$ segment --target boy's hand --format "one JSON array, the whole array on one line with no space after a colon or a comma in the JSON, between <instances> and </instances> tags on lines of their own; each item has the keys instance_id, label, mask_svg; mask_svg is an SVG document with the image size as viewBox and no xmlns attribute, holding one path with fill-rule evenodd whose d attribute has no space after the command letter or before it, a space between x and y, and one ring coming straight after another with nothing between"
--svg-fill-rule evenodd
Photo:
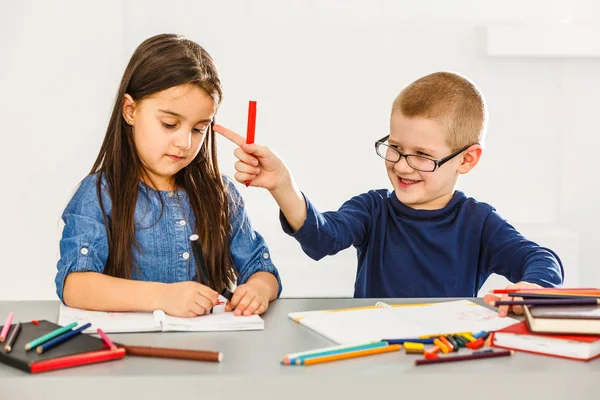
<instances>
[{"instance_id":1,"label":"boy's hand","mask_svg":"<svg viewBox=\"0 0 600 400\"><path fill-rule=\"evenodd\" d=\"M206 314L213 307L217 304L218 298L218 293L210 288L197 282L191 281L181 282L166 284L159 294L158 304L161 310L170 315L178 317L190 318Z\"/></svg>"},{"instance_id":2,"label":"boy's hand","mask_svg":"<svg viewBox=\"0 0 600 400\"><path fill-rule=\"evenodd\" d=\"M234 177L238 182L243 183L249 180L251 186L261 187L272 191L291 183L290 173L285 165L279 157L267 147L253 144L249 145L245 143L245 138L233 131L220 125L214 124L214 131L220 134L240 147L235 150L234 154L239 160L235 165L236 172Z\"/></svg>"},{"instance_id":3,"label":"boy's hand","mask_svg":"<svg viewBox=\"0 0 600 400\"><path fill-rule=\"evenodd\" d=\"M225 311L234 311L235 316L249 316L254 314L259 315L263 313L267 310L269 305L271 288L269 286L258 280L253 280L241 285L237 287L231 300L226 306Z\"/></svg>"},{"instance_id":4,"label":"boy's hand","mask_svg":"<svg viewBox=\"0 0 600 400\"><path fill-rule=\"evenodd\" d=\"M485 294L484 299L485 303L490 304L496 301L503 300L523 300L519 297L511 297L506 294L500 296L493 294ZM532 289L543 288L539 285L523 281L515 284L508 285L505 289ZM512 307L512 311L516 314L523 314L523 306L500 306L498 310L499 316L504 317L508 314L508 312Z\"/></svg>"}]
</instances>

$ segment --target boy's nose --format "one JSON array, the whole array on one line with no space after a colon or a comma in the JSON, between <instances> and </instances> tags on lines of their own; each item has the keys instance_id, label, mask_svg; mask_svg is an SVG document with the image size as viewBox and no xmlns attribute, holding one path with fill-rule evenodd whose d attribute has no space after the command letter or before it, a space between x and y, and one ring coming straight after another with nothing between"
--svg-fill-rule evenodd
<instances>
[{"instance_id":1,"label":"boy's nose","mask_svg":"<svg viewBox=\"0 0 600 400\"><path fill-rule=\"evenodd\" d=\"M413 171L414 170L407 162L406 157L401 157L399 161L397 161L394 165L394 169L396 172L403 173L408 173Z\"/></svg>"}]
</instances>

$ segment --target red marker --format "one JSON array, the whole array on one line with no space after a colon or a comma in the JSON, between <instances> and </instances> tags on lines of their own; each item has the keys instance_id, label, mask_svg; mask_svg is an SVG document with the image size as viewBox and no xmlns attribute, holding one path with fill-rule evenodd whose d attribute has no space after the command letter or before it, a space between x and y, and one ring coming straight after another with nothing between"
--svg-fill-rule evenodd
<instances>
[{"instance_id":1,"label":"red marker","mask_svg":"<svg viewBox=\"0 0 600 400\"><path fill-rule=\"evenodd\" d=\"M256 114L256 101L249 101L248 115L247 132L246 144L253 144L255 136ZM245 181L246 188L248 187L251 181Z\"/></svg>"}]
</instances>

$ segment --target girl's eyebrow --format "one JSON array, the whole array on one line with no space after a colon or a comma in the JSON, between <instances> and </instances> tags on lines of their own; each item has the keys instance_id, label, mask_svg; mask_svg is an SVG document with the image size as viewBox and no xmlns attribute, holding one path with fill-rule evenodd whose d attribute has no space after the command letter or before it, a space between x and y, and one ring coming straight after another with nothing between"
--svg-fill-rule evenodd
<instances>
[{"instance_id":1,"label":"girl's eyebrow","mask_svg":"<svg viewBox=\"0 0 600 400\"><path fill-rule=\"evenodd\" d=\"M167 110L159 109L158 111L181 119L182 120L186 120L186 118L182 115L173 111L169 110ZM212 122L212 118L208 118L210 119L203 119L197 122L198 123Z\"/></svg>"}]
</instances>

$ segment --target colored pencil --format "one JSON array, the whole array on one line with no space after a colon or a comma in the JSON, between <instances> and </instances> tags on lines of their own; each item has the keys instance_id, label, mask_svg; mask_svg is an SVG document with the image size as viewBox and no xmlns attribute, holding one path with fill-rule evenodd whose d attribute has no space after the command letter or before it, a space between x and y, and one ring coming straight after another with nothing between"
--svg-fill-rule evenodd
<instances>
[{"instance_id":1,"label":"colored pencil","mask_svg":"<svg viewBox=\"0 0 600 400\"><path fill-rule=\"evenodd\" d=\"M562 299L569 298L596 298L600 297L600 293L598 294L578 294L566 292L558 294L545 292L513 292L506 295L510 297L533 298L564 298Z\"/></svg>"},{"instance_id":2,"label":"colored pencil","mask_svg":"<svg viewBox=\"0 0 600 400\"><path fill-rule=\"evenodd\" d=\"M509 306L520 305L543 305L550 306L573 305L600 305L600 299L592 298L575 298L571 299L533 299L525 300L503 301L497 301L490 303L494 306L509 305Z\"/></svg>"},{"instance_id":3,"label":"colored pencil","mask_svg":"<svg viewBox=\"0 0 600 400\"><path fill-rule=\"evenodd\" d=\"M2 330L0 333L0 342L4 342L7 336L13 320L14 316L14 312L9 312L9 313L5 322Z\"/></svg>"},{"instance_id":4,"label":"colored pencil","mask_svg":"<svg viewBox=\"0 0 600 400\"><path fill-rule=\"evenodd\" d=\"M223 359L223 355L221 352L183 349L165 348L141 346L133 346L125 345L124 348L128 355L148 357L165 358L182 359L200 361L204 361L221 362Z\"/></svg>"},{"instance_id":5,"label":"colored pencil","mask_svg":"<svg viewBox=\"0 0 600 400\"><path fill-rule=\"evenodd\" d=\"M31 372L36 373L48 371L57 369L66 368L100 362L113 360L123 358L125 355L125 349L118 349L116 350L101 350L93 352L82 353L48 360L31 362L30 366Z\"/></svg>"},{"instance_id":6,"label":"colored pencil","mask_svg":"<svg viewBox=\"0 0 600 400\"><path fill-rule=\"evenodd\" d=\"M364 342L351 344L331 346L323 348L314 349L306 351L293 353L288 354L281 359L282 363L287 360L288 361L293 358L297 358L301 356L309 355L329 351L334 351L361 346L380 342L378 341L372 341L368 342Z\"/></svg>"},{"instance_id":7,"label":"colored pencil","mask_svg":"<svg viewBox=\"0 0 600 400\"><path fill-rule=\"evenodd\" d=\"M246 144L253 144L255 139L255 133L257 102L255 101L249 101L248 116L247 127L247 131ZM245 181L245 186L248 187L250 183L249 179L248 181Z\"/></svg>"},{"instance_id":8,"label":"colored pencil","mask_svg":"<svg viewBox=\"0 0 600 400\"><path fill-rule=\"evenodd\" d=\"M402 344L406 342L416 343L429 344L433 344L433 342L434 338L406 338L402 339L381 339L384 341L389 343L387 344Z\"/></svg>"},{"instance_id":9,"label":"colored pencil","mask_svg":"<svg viewBox=\"0 0 600 400\"><path fill-rule=\"evenodd\" d=\"M385 353L397 351L401 349L401 345L390 345L388 346L358 351L342 353L328 356L312 358L307 359L300 365L311 365L342 360L366 356Z\"/></svg>"},{"instance_id":10,"label":"colored pencil","mask_svg":"<svg viewBox=\"0 0 600 400\"><path fill-rule=\"evenodd\" d=\"M384 341L372 343L357 346L344 348L340 349L318 352L304 355L289 359L289 365L302 365L307 359L328 356L345 353L365 350L388 346L388 343Z\"/></svg>"},{"instance_id":11,"label":"colored pencil","mask_svg":"<svg viewBox=\"0 0 600 400\"><path fill-rule=\"evenodd\" d=\"M463 355L449 356L441 357L433 359L419 359L414 362L416 366L434 364L452 362L472 360L490 358L510 356L515 352L511 350L494 351L490 352L486 350L485 351L472 353L473 354Z\"/></svg>"},{"instance_id":12,"label":"colored pencil","mask_svg":"<svg viewBox=\"0 0 600 400\"><path fill-rule=\"evenodd\" d=\"M87 328L91 327L91 323L88 323L78 328L68 331L63 334L52 339L36 347L36 351L40 354L73 337L79 334Z\"/></svg>"},{"instance_id":13,"label":"colored pencil","mask_svg":"<svg viewBox=\"0 0 600 400\"><path fill-rule=\"evenodd\" d=\"M77 322L74 322L68 325L57 329L30 342L25 345L25 350L30 350L35 347L48 341L49 340L54 338L70 330L74 327L77 326Z\"/></svg>"},{"instance_id":14,"label":"colored pencil","mask_svg":"<svg viewBox=\"0 0 600 400\"><path fill-rule=\"evenodd\" d=\"M109 348L110 350L114 350L117 348L116 346L108 337L103 331L102 329L98 328L97 331L98 334L104 342Z\"/></svg>"},{"instance_id":15,"label":"colored pencil","mask_svg":"<svg viewBox=\"0 0 600 400\"><path fill-rule=\"evenodd\" d=\"M18 336L21 331L22 327L22 323L18 322L15 327L12 331L7 340L7 342L4 348L7 353L12 351L13 346L14 348L14 343L15 343Z\"/></svg>"}]
</instances>

